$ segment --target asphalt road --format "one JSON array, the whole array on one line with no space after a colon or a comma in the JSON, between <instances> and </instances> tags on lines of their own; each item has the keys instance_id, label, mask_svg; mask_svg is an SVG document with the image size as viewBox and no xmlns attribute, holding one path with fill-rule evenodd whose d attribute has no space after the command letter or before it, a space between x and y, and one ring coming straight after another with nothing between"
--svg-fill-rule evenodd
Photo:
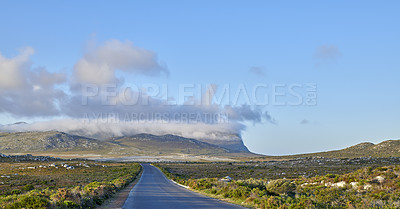
<instances>
[{"instance_id":1,"label":"asphalt road","mask_svg":"<svg viewBox=\"0 0 400 209\"><path fill-rule=\"evenodd\" d=\"M165 177L165 175L157 168L148 164L142 164L144 169L140 180L131 191L127 199L124 204L123 209L129 209L133 208L142 209L174 209L203 208L223 209L232 208L244 208L239 206L204 196L186 189L174 183Z\"/></svg>"}]
</instances>

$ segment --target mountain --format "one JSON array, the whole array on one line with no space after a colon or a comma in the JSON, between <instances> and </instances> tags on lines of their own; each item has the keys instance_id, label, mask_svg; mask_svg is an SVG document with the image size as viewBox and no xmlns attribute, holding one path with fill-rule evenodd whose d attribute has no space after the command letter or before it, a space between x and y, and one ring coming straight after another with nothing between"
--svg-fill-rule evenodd
<instances>
[{"instance_id":1,"label":"mountain","mask_svg":"<svg viewBox=\"0 0 400 209\"><path fill-rule=\"evenodd\" d=\"M137 135L112 138L106 141L117 144L129 150L133 148L139 152L145 152L144 154L160 155L161 154L169 154L173 153L178 154L189 154L202 155L206 154L210 155L219 154L223 154L231 151L221 147L211 144L199 141L194 139L186 138L174 135L166 135L160 136L148 134L137 134Z\"/></svg>"},{"instance_id":2,"label":"mountain","mask_svg":"<svg viewBox=\"0 0 400 209\"><path fill-rule=\"evenodd\" d=\"M183 154L192 155L224 155L236 152L231 150L215 145L189 138L186 138L174 135L167 135L159 136L148 134L139 134L131 136L116 137L105 140L101 140L54 131L48 131L46 132L16 132L12 133L4 132L0 132L0 153L5 153L9 154L16 153L31 153L50 154L54 155L61 154L86 154L122 156L145 155L151 156L172 155L179 155Z\"/></svg>"},{"instance_id":3,"label":"mountain","mask_svg":"<svg viewBox=\"0 0 400 209\"><path fill-rule=\"evenodd\" d=\"M210 138L197 138L197 140L211 144L216 145L220 147L228 149L234 152L240 152L251 153L248 149L244 144L242 138L237 134L219 132L217 133L213 133L213 136Z\"/></svg>"},{"instance_id":4,"label":"mountain","mask_svg":"<svg viewBox=\"0 0 400 209\"><path fill-rule=\"evenodd\" d=\"M18 153L31 152L58 151L84 151L103 150L112 147L113 145L109 143L85 137L67 134L62 132L52 131L48 131L46 132L20 132L12 133L0 132L0 151L5 152L11 153L12 152Z\"/></svg>"},{"instance_id":5,"label":"mountain","mask_svg":"<svg viewBox=\"0 0 400 209\"><path fill-rule=\"evenodd\" d=\"M240 135L232 133L226 132L215 132L213 133L209 133L207 136L195 137L180 136L180 137L188 139L188 138L196 140L221 147L229 150L232 152L236 152L251 153L248 149L244 144ZM106 139L116 137L110 134L113 134L111 133L106 133L101 131L89 134L88 133L90 132L84 129L71 131L68 133L98 139ZM149 133L144 133L147 134Z\"/></svg>"},{"instance_id":6,"label":"mountain","mask_svg":"<svg viewBox=\"0 0 400 209\"><path fill-rule=\"evenodd\" d=\"M235 133L223 131L213 131L215 132L210 132L198 134L181 134L175 135L186 139L190 138L196 140L220 147L229 150L229 152L234 152L246 154L252 154L244 144L240 135ZM113 132L106 128L101 128L96 131L90 130L83 126L82 127L69 130L65 130L64 136L66 134L73 136L80 136L81 138L102 140L103 141L115 137L119 137ZM20 130L29 130L29 124L22 121L11 124L0 126L0 131L9 131L14 132ZM133 132L129 131L122 131L117 133L119 134L123 133L124 136L131 136ZM20 132L23 133L35 133L33 132ZM41 133L38 130L37 133ZM163 133L159 133L160 136ZM146 134L151 134L150 132Z\"/></svg>"},{"instance_id":7,"label":"mountain","mask_svg":"<svg viewBox=\"0 0 400 209\"><path fill-rule=\"evenodd\" d=\"M400 140L388 140L377 144L369 143L370 142L362 143L340 150L334 151L328 154L333 155L337 155L345 157L350 157L354 156L363 157L400 157Z\"/></svg>"},{"instance_id":8,"label":"mountain","mask_svg":"<svg viewBox=\"0 0 400 209\"><path fill-rule=\"evenodd\" d=\"M103 156L155 156L178 155L186 155L197 156L204 155L208 156L251 157L258 157L247 150L240 137L234 134L230 135L224 134L221 140L215 140L216 136L209 137L212 139L199 139L187 138L175 135L166 135L138 134L130 136L115 137L104 140L100 140L82 136L55 131L37 132L0 132L0 153L24 153L51 154L55 156L58 154L93 154ZM259 158L272 159L291 159L301 157L351 158L368 157L400 157L400 140L388 140L377 144L366 142L355 145L344 149L331 151L284 156L267 156Z\"/></svg>"},{"instance_id":9,"label":"mountain","mask_svg":"<svg viewBox=\"0 0 400 209\"><path fill-rule=\"evenodd\" d=\"M29 123L22 121L19 122L16 122L12 124L8 124L11 125L25 125Z\"/></svg>"}]
</instances>

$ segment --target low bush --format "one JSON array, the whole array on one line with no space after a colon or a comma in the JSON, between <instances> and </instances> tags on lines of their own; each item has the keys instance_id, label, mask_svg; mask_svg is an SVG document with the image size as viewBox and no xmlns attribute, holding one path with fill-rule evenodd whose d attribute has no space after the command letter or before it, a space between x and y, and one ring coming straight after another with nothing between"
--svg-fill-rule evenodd
<instances>
[{"instance_id":1,"label":"low bush","mask_svg":"<svg viewBox=\"0 0 400 209\"><path fill-rule=\"evenodd\" d=\"M21 196L14 202L6 206L5 208L8 209L32 208L39 209L45 209L49 204L49 202L47 198L36 196Z\"/></svg>"},{"instance_id":2,"label":"low bush","mask_svg":"<svg viewBox=\"0 0 400 209\"><path fill-rule=\"evenodd\" d=\"M351 173L339 175L333 174L308 178L304 177L300 177L296 179L277 179L271 180L251 178L247 179L233 180L230 182L219 181L215 178L204 178L198 179L190 178L184 179L180 176L185 176L185 173L180 173L178 178L174 173L165 173L170 177L176 179L195 190L209 194L222 199L227 199L233 202L242 204L254 208L266 208L270 209L279 208L297 209L310 208L400 208L400 176L398 172L400 170L400 166L389 166L391 167L368 168L364 168ZM376 176L384 177L384 181L376 183ZM169 169L161 169L165 172ZM162 163L158 165L162 168Z\"/></svg>"},{"instance_id":3,"label":"low bush","mask_svg":"<svg viewBox=\"0 0 400 209\"><path fill-rule=\"evenodd\" d=\"M277 195L281 195L285 194L289 195L293 195L296 189L296 185L292 182L290 180L284 179L276 179L278 180L273 180L266 186L266 190L271 194Z\"/></svg>"},{"instance_id":4,"label":"low bush","mask_svg":"<svg viewBox=\"0 0 400 209\"><path fill-rule=\"evenodd\" d=\"M23 189L23 190L28 191L35 189L33 188L35 187L31 184L28 184L24 186Z\"/></svg>"},{"instance_id":5,"label":"low bush","mask_svg":"<svg viewBox=\"0 0 400 209\"><path fill-rule=\"evenodd\" d=\"M72 186L62 187L52 186L42 189L35 189L34 184L27 184L22 187L23 191L16 189L12 190L9 195L4 195L0 196L0 208L8 209L35 208L33 209L50 208L94 208L104 202L104 200L108 198L134 180L141 170L141 165L137 164L129 164L129 167L122 165L123 169L109 168L105 168L101 167L101 171L113 173L112 169L119 171L118 175L112 175L113 179L102 181L95 181L89 182L81 186ZM44 182L38 181L36 182L40 184ZM72 178L67 176L66 176L63 178Z\"/></svg>"}]
</instances>

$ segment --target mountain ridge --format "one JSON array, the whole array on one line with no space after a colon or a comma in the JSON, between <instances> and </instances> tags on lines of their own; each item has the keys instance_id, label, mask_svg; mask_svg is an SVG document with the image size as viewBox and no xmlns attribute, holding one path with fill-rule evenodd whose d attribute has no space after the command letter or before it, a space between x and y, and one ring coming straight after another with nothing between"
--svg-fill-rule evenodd
<instances>
[{"instance_id":1,"label":"mountain ridge","mask_svg":"<svg viewBox=\"0 0 400 209\"><path fill-rule=\"evenodd\" d=\"M341 158L364 157L400 157L400 140L385 140L381 142L376 144L369 142L363 142L343 149L325 152L321 152L321 153L325 153L329 156L330 155L334 155L341 156Z\"/></svg>"},{"instance_id":2,"label":"mountain ridge","mask_svg":"<svg viewBox=\"0 0 400 209\"><path fill-rule=\"evenodd\" d=\"M82 136L73 135L62 132L55 131L37 132L32 131L28 132L18 132L12 133L4 132L0 132L0 150L10 152L33 152L53 150L53 151L86 150L95 150L107 147L111 145L101 141Z\"/></svg>"},{"instance_id":3,"label":"mountain ridge","mask_svg":"<svg viewBox=\"0 0 400 209\"><path fill-rule=\"evenodd\" d=\"M394 140L385 140L375 144L371 142L362 142L342 149L320 152L309 153L289 155L277 156L264 156L259 159L291 159L307 157L313 157L336 158L357 158L368 157L379 158L396 157L400 157L400 140Z\"/></svg>"},{"instance_id":4,"label":"mountain ridge","mask_svg":"<svg viewBox=\"0 0 400 209\"><path fill-rule=\"evenodd\" d=\"M143 133L130 136L115 137L107 140L107 142L116 143L128 147L133 147L144 150L148 149L152 149L152 151L161 154L165 152L168 153L173 153L179 151L181 151L177 153L196 154L220 154L227 153L235 151L224 149L226 148L221 147L194 139L190 138L187 138L170 134L162 135L155 135Z\"/></svg>"},{"instance_id":5,"label":"mountain ridge","mask_svg":"<svg viewBox=\"0 0 400 209\"><path fill-rule=\"evenodd\" d=\"M145 133L129 136L115 137L104 140L95 139L83 136L75 135L57 131L50 131L40 132L30 131L28 132L0 132L0 152L5 153L32 153L55 152L61 153L68 152L73 152L80 153L82 152L95 154L124 156L131 155L178 155L182 154L197 155L223 155L238 152L223 147L194 139L169 134L159 136Z\"/></svg>"},{"instance_id":6,"label":"mountain ridge","mask_svg":"<svg viewBox=\"0 0 400 209\"><path fill-rule=\"evenodd\" d=\"M99 155L132 156L142 156L146 155L151 156L178 155L188 155L199 156L208 155L238 157L251 157L251 153L243 143L245 150L231 149L225 144L221 147L217 142L211 143L191 138L187 138L171 134L161 135L155 135L144 133L128 136L114 137L104 140L95 139L88 137L70 134L63 132L53 131L38 132L34 131L26 132L0 132L0 153L6 153L10 154L15 153L77 153L75 154L86 153ZM281 156L270 156L256 157L253 159L290 159L302 157L348 158L373 157L400 157L400 140L386 140L376 144L369 142L363 142L343 149L321 152ZM231 140L235 147L240 140Z\"/></svg>"}]
</instances>

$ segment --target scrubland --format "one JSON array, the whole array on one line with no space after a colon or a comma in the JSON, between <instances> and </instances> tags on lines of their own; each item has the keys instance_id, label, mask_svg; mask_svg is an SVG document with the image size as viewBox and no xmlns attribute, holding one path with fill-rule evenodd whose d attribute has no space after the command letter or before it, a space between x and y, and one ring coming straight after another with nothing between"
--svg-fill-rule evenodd
<instances>
[{"instance_id":1,"label":"scrubland","mask_svg":"<svg viewBox=\"0 0 400 209\"><path fill-rule=\"evenodd\" d=\"M397 158L368 158L346 159L307 158L288 161L220 163L163 163L156 164L168 177L181 184L188 186L192 189L207 195L252 208L363 208L400 208L400 164ZM223 177L229 176L231 180Z\"/></svg>"},{"instance_id":2,"label":"scrubland","mask_svg":"<svg viewBox=\"0 0 400 209\"><path fill-rule=\"evenodd\" d=\"M141 166L137 163L108 163L104 162L100 163L93 161L47 161L35 162L28 161L24 162L0 162L0 208L94 208L102 203L108 198L134 180L141 170Z\"/></svg>"}]
</instances>

